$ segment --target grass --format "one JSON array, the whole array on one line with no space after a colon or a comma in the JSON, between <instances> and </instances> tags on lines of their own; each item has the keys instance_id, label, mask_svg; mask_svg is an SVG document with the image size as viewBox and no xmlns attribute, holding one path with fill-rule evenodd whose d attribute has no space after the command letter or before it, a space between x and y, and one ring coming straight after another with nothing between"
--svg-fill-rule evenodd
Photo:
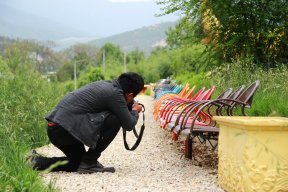
<instances>
[{"instance_id":1,"label":"grass","mask_svg":"<svg viewBox=\"0 0 288 192\"><path fill-rule=\"evenodd\" d=\"M34 171L30 168L25 160L26 154L33 148L41 146L48 142L46 135L46 125L44 117L52 108L60 97L62 93L58 87L45 81L42 77L29 66L29 62L25 63L26 59L24 55L17 53L14 57L8 58L0 58L1 73L0 76L0 107L1 111L0 116L0 138L1 142L0 151L0 190L5 191L54 191L56 190L52 182L46 186L41 179L38 172Z\"/></svg>"},{"instance_id":2,"label":"grass","mask_svg":"<svg viewBox=\"0 0 288 192\"><path fill-rule=\"evenodd\" d=\"M288 117L287 105L288 105L287 99L288 93L288 69L287 65L280 65L276 68L272 68L268 70L258 67L252 63L246 60L243 61L235 62L231 64L227 64L217 68L205 74L186 74L179 76L175 77L176 81L183 84L187 82L191 85L197 85L198 89L203 86L210 87L213 85L217 85L217 89L213 96L214 98L229 87L231 87L235 90L241 85L243 84L247 86L256 80L260 80L260 86L256 92L254 96L253 101L252 108L248 110L248 115L259 116L279 116Z\"/></svg>"}]
</instances>

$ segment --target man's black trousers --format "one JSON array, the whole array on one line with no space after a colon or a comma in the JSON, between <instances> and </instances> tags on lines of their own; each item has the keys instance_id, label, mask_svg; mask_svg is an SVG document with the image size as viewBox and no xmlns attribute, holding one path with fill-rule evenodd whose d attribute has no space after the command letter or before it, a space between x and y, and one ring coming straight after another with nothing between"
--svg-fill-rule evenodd
<instances>
[{"instance_id":1,"label":"man's black trousers","mask_svg":"<svg viewBox=\"0 0 288 192\"><path fill-rule=\"evenodd\" d=\"M58 161L63 161L67 160L69 162L65 164L57 166L56 168L52 169L52 171L66 171L71 172L76 171L79 165L82 161L86 164L96 164L98 159L101 155L101 154L115 138L120 129L120 121L115 115L111 114L105 119L101 136L97 143L96 148L86 151L83 143L82 143L75 138L68 132L59 125L48 126L47 132L51 143L61 150L67 157L53 157L51 158L43 157L41 161L37 167L38 170L43 170L47 169L50 165L55 163Z\"/></svg>"}]
</instances>

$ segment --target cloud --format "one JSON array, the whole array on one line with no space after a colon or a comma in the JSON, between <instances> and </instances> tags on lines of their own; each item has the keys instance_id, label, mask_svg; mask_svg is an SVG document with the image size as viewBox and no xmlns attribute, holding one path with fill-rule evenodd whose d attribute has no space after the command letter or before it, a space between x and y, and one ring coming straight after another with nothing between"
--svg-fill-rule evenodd
<instances>
[{"instance_id":1,"label":"cloud","mask_svg":"<svg viewBox=\"0 0 288 192\"><path fill-rule=\"evenodd\" d=\"M133 3L148 2L152 2L156 0L108 0L109 2L116 3Z\"/></svg>"}]
</instances>

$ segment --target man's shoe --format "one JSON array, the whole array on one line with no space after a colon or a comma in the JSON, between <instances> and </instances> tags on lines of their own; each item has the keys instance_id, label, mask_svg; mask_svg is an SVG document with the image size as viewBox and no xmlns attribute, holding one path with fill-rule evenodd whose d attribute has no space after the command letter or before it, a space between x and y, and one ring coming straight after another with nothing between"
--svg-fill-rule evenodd
<instances>
[{"instance_id":1,"label":"man's shoe","mask_svg":"<svg viewBox=\"0 0 288 192\"><path fill-rule=\"evenodd\" d=\"M40 154L35 151L37 150L32 150L26 157L25 159L28 164L31 168L36 170L38 169L38 165L41 157L43 156L41 155Z\"/></svg>"},{"instance_id":2,"label":"man's shoe","mask_svg":"<svg viewBox=\"0 0 288 192\"><path fill-rule=\"evenodd\" d=\"M41 155L42 154L37 153L36 150L32 150L26 157L27 158L25 158L28 165L29 166L33 169L36 170L44 170L48 168L51 164L56 163L54 162L51 163L51 158L46 157Z\"/></svg>"},{"instance_id":3,"label":"man's shoe","mask_svg":"<svg viewBox=\"0 0 288 192\"><path fill-rule=\"evenodd\" d=\"M103 172L101 173L105 172L109 172L113 173L115 172L115 168L113 167L104 167L100 162L99 164L98 160L96 164L89 165L85 163L81 162L77 170L78 173L83 174L92 173Z\"/></svg>"}]
</instances>

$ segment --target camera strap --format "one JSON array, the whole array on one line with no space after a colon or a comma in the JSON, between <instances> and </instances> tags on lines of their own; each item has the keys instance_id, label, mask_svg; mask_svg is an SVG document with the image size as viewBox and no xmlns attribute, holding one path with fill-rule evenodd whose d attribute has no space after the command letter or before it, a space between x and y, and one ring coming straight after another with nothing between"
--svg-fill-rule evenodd
<instances>
[{"instance_id":1,"label":"camera strap","mask_svg":"<svg viewBox=\"0 0 288 192\"><path fill-rule=\"evenodd\" d=\"M143 123L140 129L139 135L137 132L136 127L133 128L133 132L135 136L137 139L134 145L130 148L127 142L126 137L126 130L122 129L123 131L123 135L124 145L126 149L132 151L136 149L140 143L144 132L145 126L145 114L144 116L145 109L144 105L139 103L143 108L143 112L142 110L143 116Z\"/></svg>"}]
</instances>

